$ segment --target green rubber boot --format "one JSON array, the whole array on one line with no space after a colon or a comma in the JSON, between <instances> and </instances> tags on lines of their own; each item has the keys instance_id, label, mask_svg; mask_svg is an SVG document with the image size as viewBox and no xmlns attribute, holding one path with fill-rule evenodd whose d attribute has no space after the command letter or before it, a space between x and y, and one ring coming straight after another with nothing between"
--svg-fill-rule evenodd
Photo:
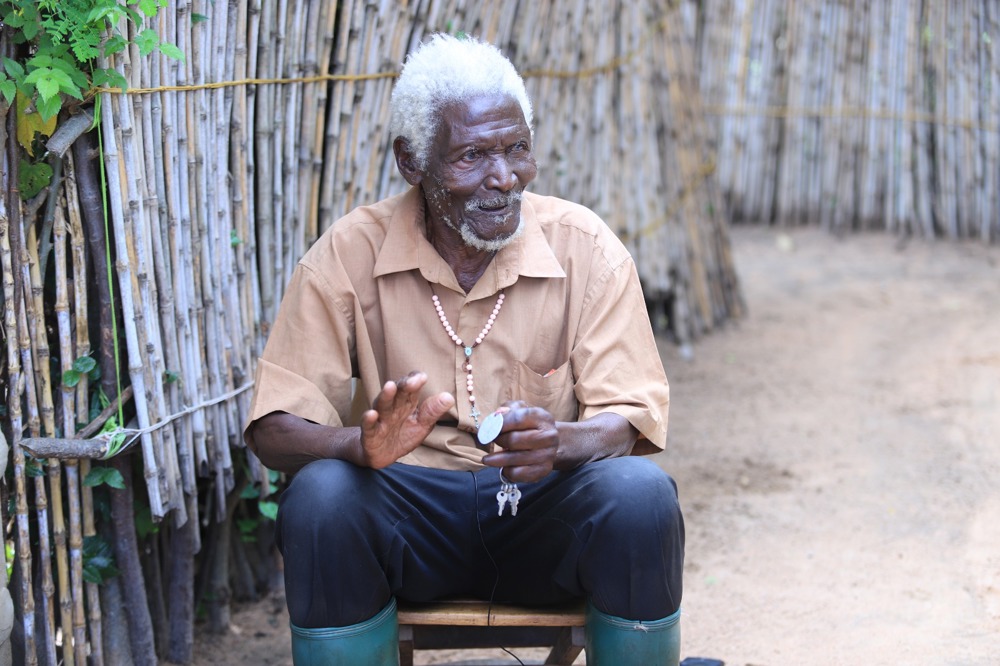
<instances>
[{"instance_id":1,"label":"green rubber boot","mask_svg":"<svg viewBox=\"0 0 1000 666\"><path fill-rule=\"evenodd\" d=\"M384 609L368 620L351 626L324 628L300 628L291 623L293 662L295 666L353 666L361 664L373 666L399 666L397 610L394 598Z\"/></svg>"},{"instance_id":2,"label":"green rubber boot","mask_svg":"<svg viewBox=\"0 0 1000 666\"><path fill-rule=\"evenodd\" d=\"M680 659L680 610L662 619L653 621L633 621L602 613L589 604L587 608L585 645L587 666L678 666Z\"/></svg>"}]
</instances>

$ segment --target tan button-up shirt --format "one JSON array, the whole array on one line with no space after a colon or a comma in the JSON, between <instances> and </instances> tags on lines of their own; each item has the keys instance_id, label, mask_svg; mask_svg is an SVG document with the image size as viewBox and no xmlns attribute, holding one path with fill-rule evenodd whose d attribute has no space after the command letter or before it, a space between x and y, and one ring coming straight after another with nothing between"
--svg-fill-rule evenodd
<instances>
[{"instance_id":1,"label":"tan button-up shirt","mask_svg":"<svg viewBox=\"0 0 1000 666\"><path fill-rule=\"evenodd\" d=\"M416 369L429 375L421 398L447 390L457 398L449 418L459 425L438 425L422 445L399 462L448 469L479 469L484 451L476 447L467 384L466 355L443 328L432 302L432 289L438 296L446 316L464 343L471 345L484 327L502 289L507 295L489 335L471 353L476 401L481 418L508 400L522 400L550 411L558 421L582 420L607 411L623 416L656 447L665 447L669 392L634 265L626 249L597 215L584 207L555 198L525 193L522 205L524 233L496 255L470 293L465 294L449 267L426 239L419 188L354 211L337 221L309 250L296 267L257 369L255 393L244 440L255 449L250 422L278 410L329 426L357 425L362 410L371 404L385 381L397 379ZM357 378L358 394L352 411L352 378Z\"/></svg>"}]
</instances>

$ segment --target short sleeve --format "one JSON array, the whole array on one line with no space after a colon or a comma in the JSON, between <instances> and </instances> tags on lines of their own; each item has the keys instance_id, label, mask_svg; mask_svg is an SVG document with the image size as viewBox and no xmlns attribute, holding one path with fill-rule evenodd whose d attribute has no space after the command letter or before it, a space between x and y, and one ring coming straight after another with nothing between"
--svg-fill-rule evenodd
<instances>
[{"instance_id":1,"label":"short sleeve","mask_svg":"<svg viewBox=\"0 0 1000 666\"><path fill-rule=\"evenodd\" d=\"M628 257L616 266L610 266L589 286L576 339L571 353L581 420L606 412L617 413L625 418L651 443L660 449L665 448L669 399L669 388L652 331L634 262Z\"/></svg>"},{"instance_id":2,"label":"short sleeve","mask_svg":"<svg viewBox=\"0 0 1000 666\"><path fill-rule=\"evenodd\" d=\"M299 263L293 273L256 371L255 390L248 421L244 429L244 439L250 448L255 450L250 424L257 419L277 411L287 412L313 422L325 425L340 426L349 418L351 407L352 350L354 343L352 312L344 303L350 292L335 290L328 281L309 265Z\"/></svg>"}]
</instances>

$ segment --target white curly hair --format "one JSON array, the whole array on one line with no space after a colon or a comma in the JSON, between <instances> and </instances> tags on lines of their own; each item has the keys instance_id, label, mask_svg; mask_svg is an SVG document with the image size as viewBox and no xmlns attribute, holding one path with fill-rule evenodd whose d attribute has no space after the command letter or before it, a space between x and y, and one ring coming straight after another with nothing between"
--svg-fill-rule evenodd
<instances>
[{"instance_id":1,"label":"white curly hair","mask_svg":"<svg viewBox=\"0 0 1000 666\"><path fill-rule=\"evenodd\" d=\"M430 148L438 128L440 109L448 103L467 100L477 96L498 94L512 97L520 104L527 126L532 129L532 107L522 79L512 64L495 46L472 37L458 38L439 32L409 55L393 90L390 105L390 138L401 137L406 140L419 168L426 169Z\"/></svg>"}]
</instances>

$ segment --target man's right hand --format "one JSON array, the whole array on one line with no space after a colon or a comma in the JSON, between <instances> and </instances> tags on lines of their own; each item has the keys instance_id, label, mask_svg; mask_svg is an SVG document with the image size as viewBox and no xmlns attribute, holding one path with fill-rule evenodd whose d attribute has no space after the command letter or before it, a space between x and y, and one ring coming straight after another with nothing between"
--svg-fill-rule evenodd
<instances>
[{"instance_id":1,"label":"man's right hand","mask_svg":"<svg viewBox=\"0 0 1000 666\"><path fill-rule=\"evenodd\" d=\"M373 408L363 413L361 423L361 445L364 465L377 469L386 467L418 447L430 433L439 419L455 404L455 399L450 393L441 393L427 398L419 403L419 393L428 380L424 372L412 372L397 382L387 381L373 403Z\"/></svg>"}]
</instances>

